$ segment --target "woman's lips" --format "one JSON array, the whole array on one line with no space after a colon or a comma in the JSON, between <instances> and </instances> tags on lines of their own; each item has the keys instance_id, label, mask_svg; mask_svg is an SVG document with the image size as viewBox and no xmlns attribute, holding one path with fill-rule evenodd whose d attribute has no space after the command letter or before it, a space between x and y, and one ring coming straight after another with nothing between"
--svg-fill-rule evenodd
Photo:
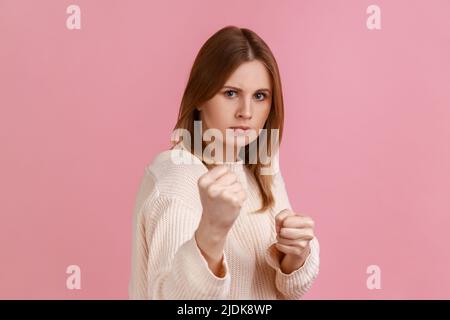
<instances>
[{"instance_id":1,"label":"woman's lips","mask_svg":"<svg viewBox=\"0 0 450 320\"><path fill-rule=\"evenodd\" d=\"M231 127L228 129L232 129L235 135L247 135L251 130L251 128L247 127Z\"/></svg>"}]
</instances>

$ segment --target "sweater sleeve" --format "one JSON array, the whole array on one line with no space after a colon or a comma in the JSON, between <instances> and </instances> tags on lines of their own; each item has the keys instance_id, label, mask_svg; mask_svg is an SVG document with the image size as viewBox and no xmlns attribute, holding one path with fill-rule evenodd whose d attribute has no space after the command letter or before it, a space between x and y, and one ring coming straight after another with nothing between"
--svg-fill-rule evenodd
<instances>
[{"instance_id":1,"label":"sweater sleeve","mask_svg":"<svg viewBox=\"0 0 450 320\"><path fill-rule=\"evenodd\" d=\"M136 268L133 272L141 273L140 277L135 274L135 282L129 287L139 289L131 292L132 298L139 299L155 299L162 300L169 299L173 300L184 299L188 300L195 299L226 299L229 293L231 281L227 258L224 252L223 265L225 274L223 278L217 277L209 268L207 262L201 253L197 245L194 234L201 217L201 213L188 206L182 201L172 196L166 196L160 195L155 184L154 189L143 205L140 213L142 217L138 222L137 230L141 230L141 235L135 235L134 247L141 248L134 258L142 263L141 268Z\"/></svg>"},{"instance_id":2,"label":"sweater sleeve","mask_svg":"<svg viewBox=\"0 0 450 320\"><path fill-rule=\"evenodd\" d=\"M276 271L275 284L278 291L282 294L284 299L293 300L298 300L310 289L315 279L317 278L319 270L319 252L320 250L319 243L316 237L310 241L310 245L311 251L304 263L303 266L289 274L286 274L281 271L278 253L274 243L266 250L266 262Z\"/></svg>"},{"instance_id":3,"label":"sweater sleeve","mask_svg":"<svg viewBox=\"0 0 450 320\"><path fill-rule=\"evenodd\" d=\"M317 237L314 237L310 242L310 252L302 267L288 274L282 273L280 266L280 258L279 253L275 246L276 240L267 249L265 257L266 261L276 272L275 283L276 288L281 294L284 299L293 300L300 299L311 287L319 272L320 258L319 260L320 246ZM274 183L276 187L277 203L273 212L274 217L280 211L286 208L292 210L292 209L281 172L279 171L274 177Z\"/></svg>"}]
</instances>

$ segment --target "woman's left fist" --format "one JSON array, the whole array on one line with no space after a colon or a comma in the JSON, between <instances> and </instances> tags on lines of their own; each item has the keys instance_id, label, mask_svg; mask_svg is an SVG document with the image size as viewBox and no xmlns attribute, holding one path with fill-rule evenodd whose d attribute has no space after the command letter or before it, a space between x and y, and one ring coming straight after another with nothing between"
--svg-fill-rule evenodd
<instances>
[{"instance_id":1,"label":"woman's left fist","mask_svg":"<svg viewBox=\"0 0 450 320\"><path fill-rule=\"evenodd\" d=\"M311 217L299 215L288 209L284 209L277 214L275 218L275 222L277 237L276 248L281 252L292 258L303 260L307 257L310 252L309 242L314 238L314 222Z\"/></svg>"}]
</instances>

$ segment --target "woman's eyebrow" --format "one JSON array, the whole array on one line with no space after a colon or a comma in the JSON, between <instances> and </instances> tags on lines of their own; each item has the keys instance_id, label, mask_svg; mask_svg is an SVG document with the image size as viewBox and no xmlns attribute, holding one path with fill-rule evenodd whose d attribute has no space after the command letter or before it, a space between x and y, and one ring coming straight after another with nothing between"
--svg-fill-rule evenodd
<instances>
[{"instance_id":1,"label":"woman's eyebrow","mask_svg":"<svg viewBox=\"0 0 450 320\"><path fill-rule=\"evenodd\" d=\"M237 87L226 85L222 88L229 88L235 90L239 92L243 90L242 89ZM257 92L265 91L269 93L271 93L271 90L266 88L261 88L254 91Z\"/></svg>"}]
</instances>

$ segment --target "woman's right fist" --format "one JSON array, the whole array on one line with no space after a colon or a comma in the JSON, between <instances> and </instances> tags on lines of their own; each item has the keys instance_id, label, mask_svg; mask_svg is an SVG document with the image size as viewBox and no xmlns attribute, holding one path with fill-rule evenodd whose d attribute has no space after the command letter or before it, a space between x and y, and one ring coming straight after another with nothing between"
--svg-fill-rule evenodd
<instances>
[{"instance_id":1,"label":"woman's right fist","mask_svg":"<svg viewBox=\"0 0 450 320\"><path fill-rule=\"evenodd\" d=\"M198 181L199 194L203 209L202 218L210 225L218 228L227 232L232 226L234 222L239 215L242 206L247 197L246 193L234 172L230 172L228 166L220 165L215 167L200 177Z\"/></svg>"}]
</instances>

